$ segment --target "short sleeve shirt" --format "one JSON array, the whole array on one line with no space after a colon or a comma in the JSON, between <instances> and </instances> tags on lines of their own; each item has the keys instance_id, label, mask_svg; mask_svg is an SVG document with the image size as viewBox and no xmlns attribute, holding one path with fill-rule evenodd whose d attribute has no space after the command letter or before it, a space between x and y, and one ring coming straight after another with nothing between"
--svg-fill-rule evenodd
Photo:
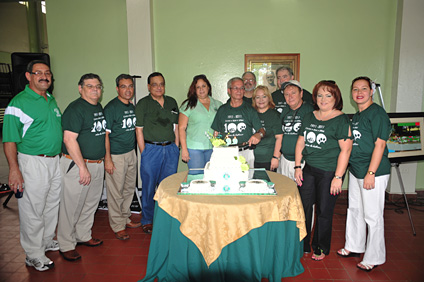
<instances>
[{"instance_id":1,"label":"short sleeve shirt","mask_svg":"<svg viewBox=\"0 0 424 282\"><path fill-rule=\"evenodd\" d=\"M211 124L214 119L215 115L222 103L210 97L210 103L208 111L201 102L197 101L196 107L192 108L187 108L187 103L183 104L180 109L180 113L181 113L188 117L188 122L186 131L187 147L191 149L203 150L212 149L212 145L207 136L206 137L206 132L213 134L213 130L211 128Z\"/></svg>"},{"instance_id":2,"label":"short sleeve shirt","mask_svg":"<svg viewBox=\"0 0 424 282\"><path fill-rule=\"evenodd\" d=\"M211 127L214 130L221 133L221 134L226 135L233 140L233 144L241 144L248 141L253 134L253 129L257 131L262 127L262 125L257 112L254 108L243 101L242 105L235 108L230 105L230 102L228 102L219 108Z\"/></svg>"},{"instance_id":3,"label":"short sleeve shirt","mask_svg":"<svg viewBox=\"0 0 424 282\"><path fill-rule=\"evenodd\" d=\"M136 120L135 113L135 106L131 103L126 104L121 101L118 97L116 97L108 103L104 109L104 113L106 121L106 130L109 134L110 148L111 154L124 154L131 151L135 148L136 144L135 129Z\"/></svg>"},{"instance_id":4,"label":"short sleeve shirt","mask_svg":"<svg viewBox=\"0 0 424 282\"><path fill-rule=\"evenodd\" d=\"M305 147L302 152L305 162L310 166L321 169L325 171L335 171L337 167L338 156L341 151L338 141L343 140L350 139L349 134L350 121L346 114L342 114L326 121L321 121L316 119L314 114L311 112L305 115L300 131L303 135L305 140Z\"/></svg>"},{"instance_id":5,"label":"short sleeve shirt","mask_svg":"<svg viewBox=\"0 0 424 282\"><path fill-rule=\"evenodd\" d=\"M265 113L258 113L260 119L262 124L262 128L266 129L266 134L256 146L254 150L255 162L266 163L271 162L272 157L274 152L275 144L276 141L275 136L276 135L282 134L281 125L279 121L279 113L272 109L268 109Z\"/></svg>"},{"instance_id":6,"label":"short sleeve shirt","mask_svg":"<svg viewBox=\"0 0 424 282\"><path fill-rule=\"evenodd\" d=\"M150 93L149 95L139 100L136 106L135 113L136 111L136 127L143 127L143 133L145 140L153 142L160 142L175 141L174 124L178 124L178 119L179 111L177 103L173 98L165 95L163 107L152 97Z\"/></svg>"},{"instance_id":7,"label":"short sleeve shirt","mask_svg":"<svg viewBox=\"0 0 424 282\"><path fill-rule=\"evenodd\" d=\"M293 110L289 107L284 108L282 113L280 117L283 136L281 151L285 159L291 161L295 161L295 149L300 130L304 116L309 113L313 111L313 107L308 103L303 103L299 109Z\"/></svg>"},{"instance_id":8,"label":"short sleeve shirt","mask_svg":"<svg viewBox=\"0 0 424 282\"><path fill-rule=\"evenodd\" d=\"M384 109L377 104L373 103L366 109L361 112L357 112L352 119L352 134L354 139L352 151L349 162L350 164L350 171L357 179L363 179L367 173L377 138L387 141L391 133L391 124L388 116ZM379 166L376 172L376 176L390 174L391 165L388 156L388 151L387 146L384 150L383 156Z\"/></svg>"},{"instance_id":9,"label":"short sleeve shirt","mask_svg":"<svg viewBox=\"0 0 424 282\"><path fill-rule=\"evenodd\" d=\"M285 108L289 107L286 102L283 91L279 89L272 93L272 97L276 107L275 108L279 113L283 113L282 112ZM308 91L304 89L303 90L303 95L302 99L304 102L305 103L312 105L313 105L313 103L312 94Z\"/></svg>"},{"instance_id":10,"label":"short sleeve shirt","mask_svg":"<svg viewBox=\"0 0 424 282\"><path fill-rule=\"evenodd\" d=\"M67 130L78 134L77 141L79 145L83 158L93 160L97 160L102 159L105 155L105 143L106 121L103 113L103 109L100 103L93 105L80 97L76 100L70 103L63 114L62 123L63 130ZM62 147L62 153L69 154L64 143Z\"/></svg>"},{"instance_id":11,"label":"short sleeve shirt","mask_svg":"<svg viewBox=\"0 0 424 282\"><path fill-rule=\"evenodd\" d=\"M47 92L47 100L42 96L37 94L27 85L24 90L14 97L9 104L5 111L4 118L2 142L12 142L16 143L18 152L30 155L42 155L54 156L60 153L63 136L61 123L62 115L53 96Z\"/></svg>"}]
</instances>

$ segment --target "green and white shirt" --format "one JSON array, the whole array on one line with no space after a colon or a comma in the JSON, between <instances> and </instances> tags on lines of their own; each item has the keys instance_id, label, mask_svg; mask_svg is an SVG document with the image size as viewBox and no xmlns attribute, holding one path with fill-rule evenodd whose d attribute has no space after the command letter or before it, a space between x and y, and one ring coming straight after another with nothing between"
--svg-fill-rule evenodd
<instances>
[{"instance_id":1,"label":"green and white shirt","mask_svg":"<svg viewBox=\"0 0 424 282\"><path fill-rule=\"evenodd\" d=\"M12 142L16 143L18 152L30 155L42 155L55 156L61 152L61 148L63 136L61 123L62 115L53 96L47 92L47 102L44 97L37 94L27 85L24 90L14 97L9 104L5 111L3 130L3 142Z\"/></svg>"},{"instance_id":2,"label":"green and white shirt","mask_svg":"<svg viewBox=\"0 0 424 282\"><path fill-rule=\"evenodd\" d=\"M266 129L266 134L256 146L254 150L255 162L264 163L270 163L274 152L275 144L276 141L275 136L276 135L282 134L281 125L279 121L279 113L272 109L268 109L265 113L258 113L260 119L262 124L262 128Z\"/></svg>"}]
</instances>

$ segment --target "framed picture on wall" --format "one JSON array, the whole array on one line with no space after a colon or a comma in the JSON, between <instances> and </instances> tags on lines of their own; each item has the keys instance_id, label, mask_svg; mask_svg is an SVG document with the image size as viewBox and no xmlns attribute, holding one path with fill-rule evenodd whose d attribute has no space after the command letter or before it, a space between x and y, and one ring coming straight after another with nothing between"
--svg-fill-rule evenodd
<instances>
[{"instance_id":1,"label":"framed picture on wall","mask_svg":"<svg viewBox=\"0 0 424 282\"><path fill-rule=\"evenodd\" d=\"M294 75L294 79L299 80L300 53L294 53L292 54L245 54L245 71L250 71L256 74L257 81L257 85L264 85L269 88L271 93L277 89L276 71L279 67L284 66L290 67L293 71Z\"/></svg>"}]
</instances>

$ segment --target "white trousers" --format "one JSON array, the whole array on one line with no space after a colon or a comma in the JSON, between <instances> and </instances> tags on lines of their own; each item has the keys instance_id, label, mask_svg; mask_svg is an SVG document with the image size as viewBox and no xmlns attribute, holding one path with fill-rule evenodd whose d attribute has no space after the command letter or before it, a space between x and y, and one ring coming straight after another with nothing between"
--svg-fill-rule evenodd
<instances>
[{"instance_id":1,"label":"white trousers","mask_svg":"<svg viewBox=\"0 0 424 282\"><path fill-rule=\"evenodd\" d=\"M358 179L351 173L349 173L349 205L347 213L346 232L346 242L344 248L351 252L360 253L365 252L362 262L371 265L378 265L383 264L386 260L386 255L384 233L384 212L385 192L390 175L386 175L375 177L375 189L368 190L363 188L364 179ZM368 228L368 236L367 233L367 226Z\"/></svg>"},{"instance_id":2,"label":"white trousers","mask_svg":"<svg viewBox=\"0 0 424 282\"><path fill-rule=\"evenodd\" d=\"M291 161L286 159L282 154L281 156L279 166L277 170L277 172L293 180L295 179L294 176L295 171L294 167L295 165L295 161ZM304 162L302 163L301 164L301 165L302 170L305 165L305 162Z\"/></svg>"},{"instance_id":3,"label":"white trousers","mask_svg":"<svg viewBox=\"0 0 424 282\"><path fill-rule=\"evenodd\" d=\"M20 238L21 244L28 258L45 258L45 246L49 244L55 236L55 231L58 220L58 215L61 187L61 175L59 167L59 156L52 158L47 158L38 156L34 156L18 153L18 159L19 167L23 177L25 185L24 193L22 198L18 199L20 226Z\"/></svg>"}]
</instances>

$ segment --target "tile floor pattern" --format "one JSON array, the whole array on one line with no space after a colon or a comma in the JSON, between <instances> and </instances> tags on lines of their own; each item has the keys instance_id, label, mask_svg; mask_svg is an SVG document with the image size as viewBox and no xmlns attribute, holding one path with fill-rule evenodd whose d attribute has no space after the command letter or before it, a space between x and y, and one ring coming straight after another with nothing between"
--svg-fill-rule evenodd
<instances>
[{"instance_id":1,"label":"tile floor pattern","mask_svg":"<svg viewBox=\"0 0 424 282\"><path fill-rule=\"evenodd\" d=\"M107 211L100 211L96 213L93 231L94 237L103 239L104 243L101 247L92 248L78 245L77 249L82 256L82 260L74 262L65 261L58 252L51 252L47 254L55 263L55 268L44 272L38 272L34 268L24 266L25 255L19 243L19 233L17 205L17 200L13 197L6 209L0 206L0 281L18 282L23 281L115 281L136 281L144 277L146 269L150 237L142 232L141 228L129 229L130 241L121 241L116 239L108 224ZM313 261L308 257L304 257L301 261L305 269L304 273L296 277L281 279L284 281L424 281L424 207L416 207L422 211L412 210L412 215L417 235L413 237L406 209L403 214L396 213L392 205L386 205L385 220L387 255L387 262L369 273L357 269L356 264L360 262L360 258L340 258L336 253L337 249L343 247L345 230L346 208L347 200L340 198L337 204L333 222L332 247L330 255L320 262ZM133 220L140 220L140 215L133 215ZM0 201L5 201L4 196Z\"/></svg>"}]
</instances>

